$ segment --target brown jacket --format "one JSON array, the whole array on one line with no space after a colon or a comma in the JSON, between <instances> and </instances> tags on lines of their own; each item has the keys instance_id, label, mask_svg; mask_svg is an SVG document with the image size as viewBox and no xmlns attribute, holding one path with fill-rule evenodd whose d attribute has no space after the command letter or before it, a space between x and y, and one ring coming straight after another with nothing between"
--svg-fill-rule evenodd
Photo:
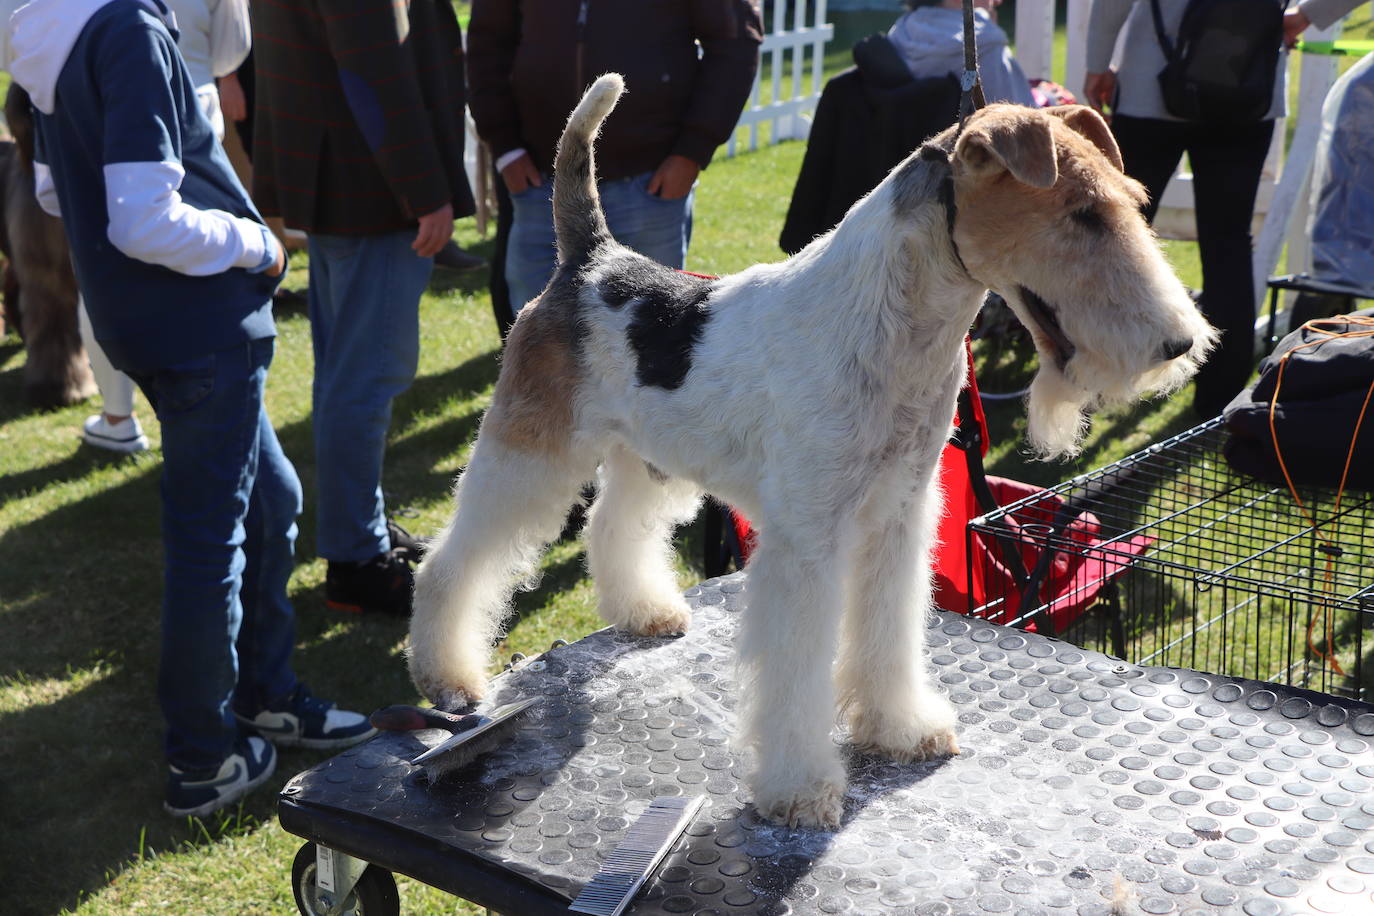
<instances>
[{"instance_id":1,"label":"brown jacket","mask_svg":"<svg viewBox=\"0 0 1374 916\"><path fill-rule=\"evenodd\" d=\"M471 88L471 109L480 135L496 157L517 148L527 149L540 171L550 173L557 141L567 118L588 84L603 72L616 71L626 78L626 93L607 120L597 144L597 167L600 178L621 178L655 169L671 153L685 156L705 167L718 146L727 140L748 97L756 70L762 26L755 0L474 0L469 28L468 77Z\"/></svg>"},{"instance_id":2,"label":"brown jacket","mask_svg":"<svg viewBox=\"0 0 1374 916\"><path fill-rule=\"evenodd\" d=\"M323 234L370 235L410 228L421 217L451 202L456 216L470 215L475 208L463 169L464 97L461 31L448 0L255 0L253 7L256 91L253 155L255 200L264 215L281 215L288 226Z\"/></svg>"}]
</instances>

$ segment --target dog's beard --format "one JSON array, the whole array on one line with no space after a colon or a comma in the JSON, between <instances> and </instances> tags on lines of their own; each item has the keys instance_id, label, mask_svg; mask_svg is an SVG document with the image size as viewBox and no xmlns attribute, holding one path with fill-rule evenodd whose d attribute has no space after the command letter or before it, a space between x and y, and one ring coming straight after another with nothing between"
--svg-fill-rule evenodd
<instances>
[{"instance_id":1,"label":"dog's beard","mask_svg":"<svg viewBox=\"0 0 1374 916\"><path fill-rule=\"evenodd\" d=\"M1028 413L1028 434L1032 450L1037 457L1044 459L1071 457L1077 454L1088 425L1087 410L1096 400L1090 393L1070 381L1058 368L1042 363L1031 385L1027 401Z\"/></svg>"},{"instance_id":2,"label":"dog's beard","mask_svg":"<svg viewBox=\"0 0 1374 916\"><path fill-rule=\"evenodd\" d=\"M1130 365L1132 354L1120 351L1110 360L1099 360L1081 352L1062 370L1043 356L1028 396L1028 434L1034 455L1043 459L1071 457L1077 454L1089 426L1089 414L1104 407L1132 404L1142 398L1166 396L1178 390L1194 376L1215 344L1217 333L1204 323L1199 323L1194 348L1177 359L1137 367L1135 372L1118 368Z\"/></svg>"}]
</instances>

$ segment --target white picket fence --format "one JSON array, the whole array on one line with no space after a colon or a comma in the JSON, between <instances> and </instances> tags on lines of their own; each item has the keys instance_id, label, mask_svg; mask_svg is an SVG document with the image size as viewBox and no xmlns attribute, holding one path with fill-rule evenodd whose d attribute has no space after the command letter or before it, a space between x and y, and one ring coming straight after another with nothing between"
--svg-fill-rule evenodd
<instances>
[{"instance_id":1,"label":"white picket fence","mask_svg":"<svg viewBox=\"0 0 1374 916\"><path fill-rule=\"evenodd\" d=\"M808 134L811 121L809 116L814 110L823 86L824 46L834 35L834 27L826 22L826 0L812 0L810 22L806 16L808 4L805 0L793 0L790 29L786 21L788 0L775 0L765 26L765 35L761 48L761 59L748 102L727 145L727 154L733 156L737 151L737 141L741 132L747 133L747 148L755 151L758 147L763 125L769 125L765 142L773 143L789 139L804 139ZM764 80L765 73L768 77L766 100ZM784 58L790 52L790 69Z\"/></svg>"}]
</instances>

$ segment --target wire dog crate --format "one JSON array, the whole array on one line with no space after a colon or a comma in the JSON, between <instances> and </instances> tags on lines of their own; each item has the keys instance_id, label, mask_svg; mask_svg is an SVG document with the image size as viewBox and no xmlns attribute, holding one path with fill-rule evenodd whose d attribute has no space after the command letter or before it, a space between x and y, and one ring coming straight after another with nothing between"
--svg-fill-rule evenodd
<instances>
[{"instance_id":1,"label":"wire dog crate","mask_svg":"<svg viewBox=\"0 0 1374 916\"><path fill-rule=\"evenodd\" d=\"M1374 698L1374 493L1299 489L1297 502L1287 488L1272 486L1232 470L1221 453L1226 434L1219 417L1110 465L1005 506L969 523L969 614L1105 651L1134 663L1181 667L1302 687L1356 699Z\"/></svg>"}]
</instances>

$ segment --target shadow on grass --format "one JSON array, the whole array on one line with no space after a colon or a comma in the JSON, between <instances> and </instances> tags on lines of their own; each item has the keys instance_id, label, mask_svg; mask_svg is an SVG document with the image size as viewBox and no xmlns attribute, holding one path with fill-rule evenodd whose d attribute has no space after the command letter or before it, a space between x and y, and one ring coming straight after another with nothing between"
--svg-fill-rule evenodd
<instances>
[{"instance_id":1,"label":"shadow on grass","mask_svg":"<svg viewBox=\"0 0 1374 916\"><path fill-rule=\"evenodd\" d=\"M48 412L48 409L35 407L27 398L23 385L23 376L25 361L20 359L10 368L0 372L0 425L32 414ZM0 365L4 365L17 356L23 353L24 345L15 333L0 337Z\"/></svg>"},{"instance_id":2,"label":"shadow on grass","mask_svg":"<svg viewBox=\"0 0 1374 916\"><path fill-rule=\"evenodd\" d=\"M0 477L0 502L4 502L50 486L80 479L99 468L118 465L147 463L149 467L160 466L156 460L144 455L124 455L88 446L80 446L68 455L53 463ZM73 442L78 438L74 429L72 435Z\"/></svg>"},{"instance_id":3,"label":"shadow on grass","mask_svg":"<svg viewBox=\"0 0 1374 916\"><path fill-rule=\"evenodd\" d=\"M0 556L5 557L0 584L8 605L0 648L0 678L24 699L17 710L0 714L1 809L6 813L6 829L0 832L0 868L9 878L4 913L49 914L76 907L81 900L110 888L113 875L150 853L211 844L275 820L277 791L291 775L328 757L328 752L284 751L274 778L237 808L199 821L171 819L160 811L165 777L162 746L163 721L155 699L162 579L157 462L149 462L146 472L0 535ZM395 702L413 702L416 695L399 652L408 622L391 618L354 619L327 612L317 589L296 592L298 643L292 667L318 694L364 712ZM74 471L85 465L78 456L60 465Z\"/></svg>"}]
</instances>

